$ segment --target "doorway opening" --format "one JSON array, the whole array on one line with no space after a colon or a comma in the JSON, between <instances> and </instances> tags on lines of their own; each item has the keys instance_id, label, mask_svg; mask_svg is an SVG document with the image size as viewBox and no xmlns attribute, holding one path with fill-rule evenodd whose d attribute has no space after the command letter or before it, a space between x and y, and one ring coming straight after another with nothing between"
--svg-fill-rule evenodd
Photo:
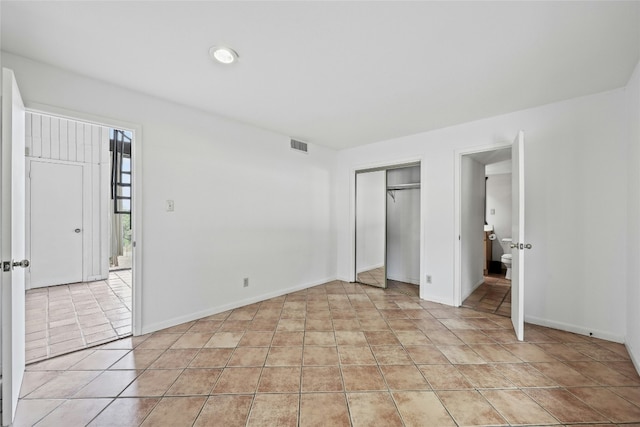
<instances>
[{"instance_id":1,"label":"doorway opening","mask_svg":"<svg viewBox=\"0 0 640 427\"><path fill-rule=\"evenodd\" d=\"M511 174L511 146L491 150L462 154L460 164L460 296L462 306L507 317L511 317L511 282L510 277L511 253L512 203Z\"/></svg>"},{"instance_id":2,"label":"doorway opening","mask_svg":"<svg viewBox=\"0 0 640 427\"><path fill-rule=\"evenodd\" d=\"M110 271L122 271L131 270L132 262L131 217L131 178L132 174L131 153L133 134L129 131L111 128L110 133L111 175L110 188L110 248L109 267Z\"/></svg>"},{"instance_id":3,"label":"doorway opening","mask_svg":"<svg viewBox=\"0 0 640 427\"><path fill-rule=\"evenodd\" d=\"M27 251L31 264L26 273L26 362L31 363L132 335L133 267L133 240L131 223L133 166L132 159L133 131L37 112L26 112L26 161L27 165L26 192Z\"/></svg>"},{"instance_id":4,"label":"doorway opening","mask_svg":"<svg viewBox=\"0 0 640 427\"><path fill-rule=\"evenodd\" d=\"M401 293L419 297L420 259L420 162L408 164L356 171L355 184L356 188L355 195L355 281L379 288L389 288Z\"/></svg>"}]
</instances>

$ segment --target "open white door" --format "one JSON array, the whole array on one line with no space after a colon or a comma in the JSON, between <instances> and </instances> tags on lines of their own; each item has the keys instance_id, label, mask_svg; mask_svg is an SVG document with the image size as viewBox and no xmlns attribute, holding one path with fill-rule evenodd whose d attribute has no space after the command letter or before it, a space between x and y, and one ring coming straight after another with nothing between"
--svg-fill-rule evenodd
<instances>
[{"instance_id":1,"label":"open white door","mask_svg":"<svg viewBox=\"0 0 640 427\"><path fill-rule=\"evenodd\" d=\"M520 130L512 146L512 237L513 241L512 246L511 301L511 317L515 332L517 337L520 341L524 340L524 281L525 249L529 249L531 246L525 243L525 192L524 169L524 131Z\"/></svg>"},{"instance_id":2,"label":"open white door","mask_svg":"<svg viewBox=\"0 0 640 427\"><path fill-rule=\"evenodd\" d=\"M25 253L25 110L13 72L3 68L2 91L2 119L1 182L2 194L0 210L1 220L1 249L2 271L0 275L2 302L2 359L2 426L11 425L14 418L25 368L25 276L23 267L28 266L28 261L23 260Z\"/></svg>"}]
</instances>

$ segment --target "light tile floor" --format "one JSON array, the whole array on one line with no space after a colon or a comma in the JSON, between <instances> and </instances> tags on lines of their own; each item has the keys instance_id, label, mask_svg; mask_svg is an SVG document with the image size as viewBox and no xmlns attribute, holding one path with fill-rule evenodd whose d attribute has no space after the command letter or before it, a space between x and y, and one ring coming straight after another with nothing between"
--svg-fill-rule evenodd
<instances>
[{"instance_id":1,"label":"light tile floor","mask_svg":"<svg viewBox=\"0 0 640 427\"><path fill-rule=\"evenodd\" d=\"M640 379L623 345L526 324L526 342L517 342L508 318L463 308L454 308L420 300L393 290L336 281L166 329L149 335L128 338L27 366L15 425L168 426L360 426L551 425L640 423Z\"/></svg>"},{"instance_id":2,"label":"light tile floor","mask_svg":"<svg viewBox=\"0 0 640 427\"><path fill-rule=\"evenodd\" d=\"M387 279L387 285L389 290L394 290L400 293L410 296L415 297L419 297L419 286L413 284Z\"/></svg>"},{"instance_id":3,"label":"light tile floor","mask_svg":"<svg viewBox=\"0 0 640 427\"><path fill-rule=\"evenodd\" d=\"M485 276L484 281L462 304L463 307L470 308L485 312L493 313L507 317L511 317L511 281L504 278L504 275L489 274L489 276Z\"/></svg>"},{"instance_id":4,"label":"light tile floor","mask_svg":"<svg viewBox=\"0 0 640 427\"><path fill-rule=\"evenodd\" d=\"M384 287L385 283L385 276L386 272L384 267L380 267L375 269L359 273L357 279L359 283L360 283L377 287ZM410 296L414 296L419 297L419 286L412 284L388 279L386 284L388 288Z\"/></svg>"},{"instance_id":5,"label":"light tile floor","mask_svg":"<svg viewBox=\"0 0 640 427\"><path fill-rule=\"evenodd\" d=\"M29 290L26 294L26 362L30 363L127 336L131 334L131 303L132 299L131 278L131 270L110 271L108 280L48 287Z\"/></svg>"},{"instance_id":6,"label":"light tile floor","mask_svg":"<svg viewBox=\"0 0 640 427\"><path fill-rule=\"evenodd\" d=\"M373 286L380 287L384 287L385 275L385 267L380 267L378 268L362 272L357 275L357 281L361 283L366 284Z\"/></svg>"}]
</instances>

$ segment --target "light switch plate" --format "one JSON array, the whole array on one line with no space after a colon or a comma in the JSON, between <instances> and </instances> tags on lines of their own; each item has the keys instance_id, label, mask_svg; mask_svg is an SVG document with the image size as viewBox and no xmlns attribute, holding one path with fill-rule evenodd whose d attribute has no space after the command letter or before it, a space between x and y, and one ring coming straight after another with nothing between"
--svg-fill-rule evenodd
<instances>
[{"instance_id":1,"label":"light switch plate","mask_svg":"<svg viewBox=\"0 0 640 427\"><path fill-rule=\"evenodd\" d=\"M174 201L172 200L167 200L166 203L166 211L169 212L173 212L175 207L174 205Z\"/></svg>"}]
</instances>

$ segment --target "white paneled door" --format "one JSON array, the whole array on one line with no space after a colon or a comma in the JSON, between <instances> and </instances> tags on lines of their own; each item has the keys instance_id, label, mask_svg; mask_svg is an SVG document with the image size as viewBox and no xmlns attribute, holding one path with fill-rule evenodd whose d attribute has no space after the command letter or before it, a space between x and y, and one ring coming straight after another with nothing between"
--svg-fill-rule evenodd
<instances>
[{"instance_id":1,"label":"white paneled door","mask_svg":"<svg viewBox=\"0 0 640 427\"><path fill-rule=\"evenodd\" d=\"M24 259L25 251L25 110L13 72L3 68L2 89L2 102L1 175L2 201L0 210L1 220L1 242L0 246L2 265L1 279L2 311L2 426L11 425L15 414L25 367L25 281L24 268L27 264Z\"/></svg>"},{"instance_id":2,"label":"white paneled door","mask_svg":"<svg viewBox=\"0 0 640 427\"><path fill-rule=\"evenodd\" d=\"M525 240L525 192L524 169L524 132L520 130L512 146L512 262L511 285L511 317L514 329L517 337L520 341L524 340L524 290L525 280L524 276L525 260L525 251L531 247Z\"/></svg>"},{"instance_id":3,"label":"white paneled door","mask_svg":"<svg viewBox=\"0 0 640 427\"><path fill-rule=\"evenodd\" d=\"M31 160L29 174L30 198L30 250L29 257L32 261L30 268L30 288L44 287L61 284L81 282L83 278L83 164L76 164Z\"/></svg>"}]
</instances>

